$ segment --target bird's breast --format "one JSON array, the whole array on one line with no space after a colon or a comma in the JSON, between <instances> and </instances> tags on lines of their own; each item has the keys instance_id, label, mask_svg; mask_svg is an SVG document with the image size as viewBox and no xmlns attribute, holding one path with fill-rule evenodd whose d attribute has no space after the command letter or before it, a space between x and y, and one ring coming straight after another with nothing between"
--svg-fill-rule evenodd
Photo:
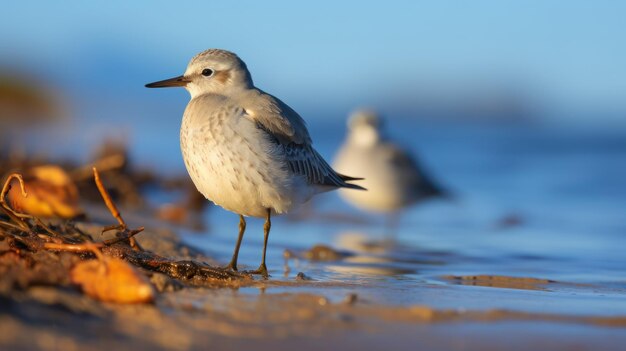
<instances>
[{"instance_id":1,"label":"bird's breast","mask_svg":"<svg viewBox=\"0 0 626 351\"><path fill-rule=\"evenodd\" d=\"M184 117L180 134L182 155L189 174L197 189L208 199L230 211L244 215L264 217L267 207L278 213L287 212L293 204L293 193L292 184L284 167L273 153L267 148L266 141L259 133L258 129L250 122L243 121L239 124L222 119L208 120L201 123Z\"/></svg>"}]
</instances>

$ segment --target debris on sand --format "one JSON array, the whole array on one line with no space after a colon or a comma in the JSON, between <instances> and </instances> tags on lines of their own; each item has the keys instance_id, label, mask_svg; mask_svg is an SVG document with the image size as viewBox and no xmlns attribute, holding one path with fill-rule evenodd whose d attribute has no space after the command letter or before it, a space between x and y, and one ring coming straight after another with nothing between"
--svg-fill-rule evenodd
<instances>
[{"instance_id":1,"label":"debris on sand","mask_svg":"<svg viewBox=\"0 0 626 351\"><path fill-rule=\"evenodd\" d=\"M55 205L59 200L53 196L60 196L68 192L77 196L65 173L51 165L38 169L26 178L14 172L6 178L0 196L0 271L2 275L0 291L10 292L14 288L23 289L39 285L80 286L85 294L102 301L124 303L142 303L154 301L155 292L147 276L152 272L160 273L185 285L198 286L222 281L227 285L250 279L248 275L230 271L190 259L179 260L165 257L142 248L134 237L145 228L129 228L102 182L97 169L93 169L94 180L101 197L117 224L105 227L100 230L82 231L81 226L63 220L68 216L61 215ZM43 196L35 190L38 182L45 182L49 185L65 186L65 191L50 192ZM34 214L56 216L47 223ZM38 200L26 205L18 199L30 197Z\"/></svg>"},{"instance_id":2,"label":"debris on sand","mask_svg":"<svg viewBox=\"0 0 626 351\"><path fill-rule=\"evenodd\" d=\"M528 277L520 277L491 275L481 275L459 276L448 275L446 276L442 276L441 278L454 284L501 288L531 290L546 290L548 285L556 282L551 280Z\"/></svg>"},{"instance_id":3,"label":"debris on sand","mask_svg":"<svg viewBox=\"0 0 626 351\"><path fill-rule=\"evenodd\" d=\"M146 276L141 273L135 268L125 261L118 258L110 258L102 257L102 259L85 260L78 263L72 268L70 276L72 283L79 285L84 293L92 297L105 302L126 303L145 303L153 301L155 293L153 288Z\"/></svg>"},{"instance_id":4,"label":"debris on sand","mask_svg":"<svg viewBox=\"0 0 626 351\"><path fill-rule=\"evenodd\" d=\"M28 196L23 196L17 184L17 178L12 179L13 181L8 184L12 187L8 192L8 200L11 207L16 211L39 217L56 217L70 219L81 215L83 212L79 205L79 196L77 187L70 177L61 167L54 165L43 165L30 168L25 174L23 179L25 192Z\"/></svg>"},{"instance_id":5,"label":"debris on sand","mask_svg":"<svg viewBox=\"0 0 626 351\"><path fill-rule=\"evenodd\" d=\"M341 251L333 248L327 245L322 244L318 244L308 249L303 251L299 251L285 250L282 256L286 259L291 259L296 258L308 260L313 261L339 261L343 259L354 255L349 252Z\"/></svg>"}]
</instances>

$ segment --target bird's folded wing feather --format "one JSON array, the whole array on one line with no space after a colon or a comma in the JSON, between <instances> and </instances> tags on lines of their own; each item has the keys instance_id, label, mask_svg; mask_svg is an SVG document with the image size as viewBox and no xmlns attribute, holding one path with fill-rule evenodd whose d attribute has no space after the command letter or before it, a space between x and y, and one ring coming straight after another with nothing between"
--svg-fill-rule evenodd
<instances>
[{"instance_id":1,"label":"bird's folded wing feather","mask_svg":"<svg viewBox=\"0 0 626 351\"><path fill-rule=\"evenodd\" d=\"M335 172L322 157L311 147L311 140L305 122L295 111L278 99L266 93L257 90L252 92L242 104L244 108L246 117L255 122L258 128L263 130L267 133L269 138L284 150L284 157L288 168L292 173L304 176L308 183L314 185L341 187L362 188L355 185L347 183L342 176ZM245 104L247 100L251 104ZM346 180L351 178L345 176Z\"/></svg>"},{"instance_id":2,"label":"bird's folded wing feather","mask_svg":"<svg viewBox=\"0 0 626 351\"><path fill-rule=\"evenodd\" d=\"M287 105L278 99L257 89L251 91L242 99L241 104L249 118L261 125L275 137L285 144L290 142L308 145L312 142L307 130L305 121L292 109Z\"/></svg>"},{"instance_id":3,"label":"bird's folded wing feather","mask_svg":"<svg viewBox=\"0 0 626 351\"><path fill-rule=\"evenodd\" d=\"M316 150L313 149L311 145L302 145L291 143L283 146L285 153L286 161L290 171L296 174L304 176L309 184L325 186L340 187L358 187L355 185L346 183L339 174L334 171Z\"/></svg>"},{"instance_id":4,"label":"bird's folded wing feather","mask_svg":"<svg viewBox=\"0 0 626 351\"><path fill-rule=\"evenodd\" d=\"M438 195L442 194L442 190L435 184L420 165L416 158L406 151L395 145L389 143L383 145L383 150L388 158L389 162L396 168L396 174L400 181L405 182L411 185L415 191L425 195Z\"/></svg>"}]
</instances>

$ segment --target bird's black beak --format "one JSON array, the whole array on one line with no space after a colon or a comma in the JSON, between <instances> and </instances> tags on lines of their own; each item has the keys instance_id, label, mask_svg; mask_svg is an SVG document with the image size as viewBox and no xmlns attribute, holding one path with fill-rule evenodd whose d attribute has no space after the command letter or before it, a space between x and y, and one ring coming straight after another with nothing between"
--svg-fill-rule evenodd
<instances>
[{"instance_id":1,"label":"bird's black beak","mask_svg":"<svg viewBox=\"0 0 626 351\"><path fill-rule=\"evenodd\" d=\"M180 76L176 77L151 83L145 85L145 87L150 88L176 87L183 87L187 85L190 81L190 80L183 76Z\"/></svg>"}]
</instances>

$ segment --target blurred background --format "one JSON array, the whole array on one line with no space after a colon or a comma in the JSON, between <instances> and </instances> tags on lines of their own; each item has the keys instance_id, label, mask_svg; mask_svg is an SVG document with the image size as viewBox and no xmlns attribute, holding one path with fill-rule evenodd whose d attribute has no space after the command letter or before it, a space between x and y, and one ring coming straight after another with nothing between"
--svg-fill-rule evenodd
<instances>
[{"instance_id":1,"label":"blurred background","mask_svg":"<svg viewBox=\"0 0 626 351\"><path fill-rule=\"evenodd\" d=\"M185 90L158 92L146 90L142 84L182 73L192 55L212 46L236 51L247 63L258 86L282 98L308 120L312 129L326 130L325 125L343 128L345 116L357 106L371 106L394 118L427 119L434 123L487 123L550 124L565 128L576 126L626 128L626 47L620 43L626 31L622 18L626 5L616 1L555 1L551 2L451 1L436 2L402 1L388 3L322 2L314 4L244 1L235 5L217 2L195 2L183 6L164 1L109 2L99 5L70 0L62 6L53 3L25 1L5 3L6 18L0 24L1 65L4 78L41 85L62 102L69 118L63 127L46 126L46 134L52 137L71 128L82 132L70 138L59 137L70 151L123 126L142 159L160 158L161 151L176 155L178 143L175 137L187 96ZM179 157L167 157L167 162L180 167Z\"/></svg>"},{"instance_id":2,"label":"blurred background","mask_svg":"<svg viewBox=\"0 0 626 351\"><path fill-rule=\"evenodd\" d=\"M625 3L616 1L512 1L272 2L247 1L223 2L110 1L103 3L68 1L63 3L18 1L3 4L4 19L0 23L0 121L0 145L48 156L86 160L90 151L106 139L124 139L135 164L157 168L162 174L185 175L179 148L179 125L189 95L183 90L148 90L143 84L182 74L190 58L207 47L234 50L247 64L257 86L285 101L307 120L315 145L325 158L331 159L344 137L347 115L356 107L372 107L386 117L390 135L411 149L438 182L458 196L454 203L434 202L406 210L399 238L421 245L484 254L498 253L512 260L516 257L577 257L578 267L598 267L602 273L593 276L613 280L623 266L621 251L626 223L626 46ZM294 227L276 230L280 246L305 246L323 239L328 227ZM236 216L214 225L225 237L223 256L226 260L233 244ZM331 193L318 199L320 212L354 211ZM331 229L331 233L354 229L353 224ZM561 277L572 270L544 273ZM297 238L287 233L315 233ZM254 235L250 242L260 243L260 235Z\"/></svg>"}]
</instances>

